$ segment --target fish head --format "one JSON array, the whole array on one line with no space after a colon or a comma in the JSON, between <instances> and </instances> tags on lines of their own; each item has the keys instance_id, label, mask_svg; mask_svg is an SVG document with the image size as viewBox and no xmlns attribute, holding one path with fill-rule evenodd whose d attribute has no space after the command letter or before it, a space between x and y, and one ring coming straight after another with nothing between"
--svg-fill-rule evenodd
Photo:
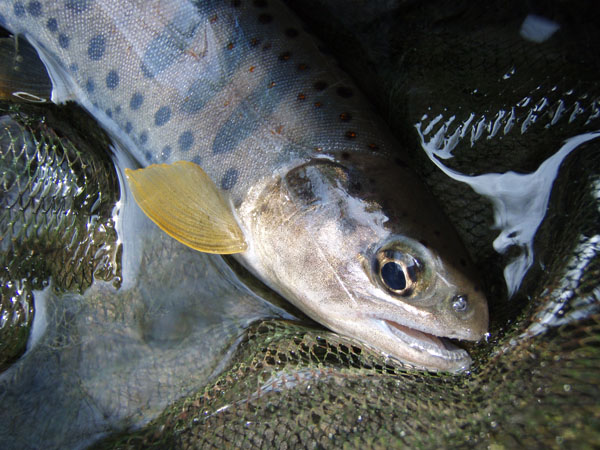
<instances>
[{"instance_id":1,"label":"fish head","mask_svg":"<svg viewBox=\"0 0 600 450\"><path fill-rule=\"evenodd\" d=\"M469 354L444 338L478 341L487 331L488 321L487 303L467 254L456 232L422 183L410 169L392 164L380 157L353 156L351 160L315 159L293 168L266 187L256 198L252 207L242 211L242 220L249 225L251 248L245 256L259 276L316 321L341 334L352 337L390 356L415 367L430 370L460 371L468 368L471 362Z\"/></svg>"}]
</instances>

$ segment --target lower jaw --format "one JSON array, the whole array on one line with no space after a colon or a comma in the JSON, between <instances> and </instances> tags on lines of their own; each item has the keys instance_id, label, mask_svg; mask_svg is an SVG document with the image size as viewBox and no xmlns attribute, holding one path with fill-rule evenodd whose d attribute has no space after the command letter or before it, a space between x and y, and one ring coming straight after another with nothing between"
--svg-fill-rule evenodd
<instances>
[{"instance_id":1,"label":"lower jaw","mask_svg":"<svg viewBox=\"0 0 600 450\"><path fill-rule=\"evenodd\" d=\"M448 338L439 337L417 330L410 328L388 320L384 320L384 322L397 339L401 340L404 344L409 347L414 358L406 358L414 360L414 364L421 366L428 370L458 372L466 370L470 367L471 359L466 351L453 344ZM412 364L413 361L406 361Z\"/></svg>"}]
</instances>

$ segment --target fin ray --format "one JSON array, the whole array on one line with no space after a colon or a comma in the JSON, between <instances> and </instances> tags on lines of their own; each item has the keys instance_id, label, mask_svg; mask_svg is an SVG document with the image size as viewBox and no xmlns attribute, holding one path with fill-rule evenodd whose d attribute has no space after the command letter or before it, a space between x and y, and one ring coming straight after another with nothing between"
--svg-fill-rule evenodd
<instances>
[{"instance_id":1,"label":"fin ray","mask_svg":"<svg viewBox=\"0 0 600 450\"><path fill-rule=\"evenodd\" d=\"M242 252L247 249L247 244L231 210L225 202L218 188L201 168L192 162L179 161L172 164L157 164L135 170L126 169L125 174L136 202L148 217L167 234L191 248L207 253L228 254Z\"/></svg>"}]
</instances>

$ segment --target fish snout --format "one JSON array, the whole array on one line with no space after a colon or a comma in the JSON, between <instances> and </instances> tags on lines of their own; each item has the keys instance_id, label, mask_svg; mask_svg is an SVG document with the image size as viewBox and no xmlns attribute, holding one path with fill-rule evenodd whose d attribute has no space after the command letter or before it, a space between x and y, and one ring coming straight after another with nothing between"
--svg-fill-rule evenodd
<instances>
[{"instance_id":1,"label":"fish snout","mask_svg":"<svg viewBox=\"0 0 600 450\"><path fill-rule=\"evenodd\" d=\"M479 292L475 291L471 292L463 292L450 296L446 300L446 309L450 311L450 315L455 323L455 333L451 337L464 340L477 341L486 335L488 330L488 313L487 302L485 296Z\"/></svg>"}]
</instances>

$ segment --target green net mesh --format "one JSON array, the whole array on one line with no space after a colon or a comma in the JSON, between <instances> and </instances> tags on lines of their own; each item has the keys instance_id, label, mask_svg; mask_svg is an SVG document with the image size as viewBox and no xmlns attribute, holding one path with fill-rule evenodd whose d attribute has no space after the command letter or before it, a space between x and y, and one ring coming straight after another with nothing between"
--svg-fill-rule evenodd
<instances>
[{"instance_id":1,"label":"green net mesh","mask_svg":"<svg viewBox=\"0 0 600 450\"><path fill-rule=\"evenodd\" d=\"M109 141L95 126L89 133L90 141L85 141L81 134L75 131L77 126L90 127L91 122L84 119L76 120L64 113L58 118L51 107L19 106L2 103L0 107L0 183L2 190L0 201L0 233L2 237L0 249L0 344L0 369L23 353L33 318L32 291L47 286L51 277L56 291L74 290L81 292L91 285L94 279L113 280L118 284L116 233L112 215L119 193L118 181L108 153Z\"/></svg>"}]
</instances>

